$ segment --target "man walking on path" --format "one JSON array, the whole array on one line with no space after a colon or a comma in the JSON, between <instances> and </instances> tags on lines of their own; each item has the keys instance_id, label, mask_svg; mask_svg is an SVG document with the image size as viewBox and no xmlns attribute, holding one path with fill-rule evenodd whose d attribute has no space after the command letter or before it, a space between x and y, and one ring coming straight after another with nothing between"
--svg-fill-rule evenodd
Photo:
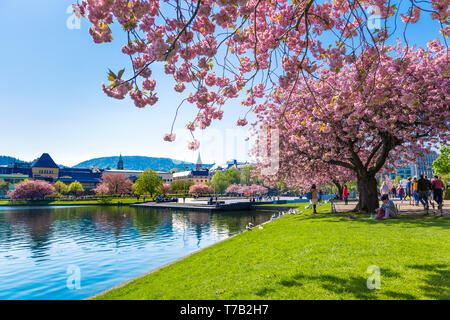
<instances>
[{"instance_id":1,"label":"man walking on path","mask_svg":"<svg viewBox=\"0 0 450 320\"><path fill-rule=\"evenodd\" d=\"M385 195L389 196L390 190L389 186L388 186L386 181L384 181L380 189L380 192L381 196Z\"/></svg>"},{"instance_id":2,"label":"man walking on path","mask_svg":"<svg viewBox=\"0 0 450 320\"><path fill-rule=\"evenodd\" d=\"M441 212L442 214L443 194L444 184L442 180L437 176L434 176L434 177L431 183L432 185L433 194L434 202L435 200L438 205L438 208Z\"/></svg>"},{"instance_id":3,"label":"man walking on path","mask_svg":"<svg viewBox=\"0 0 450 320\"><path fill-rule=\"evenodd\" d=\"M412 203L412 188L411 188L412 186L411 177L408 177L408 180L406 184L406 196L409 197L409 202L411 206Z\"/></svg>"},{"instance_id":4,"label":"man walking on path","mask_svg":"<svg viewBox=\"0 0 450 320\"><path fill-rule=\"evenodd\" d=\"M424 207L424 211L425 209L428 214L429 205L428 204L428 193L431 188L431 183L429 180L425 179L423 175L421 174L419 179L417 183L417 188L419 200L422 204Z\"/></svg>"}]
</instances>

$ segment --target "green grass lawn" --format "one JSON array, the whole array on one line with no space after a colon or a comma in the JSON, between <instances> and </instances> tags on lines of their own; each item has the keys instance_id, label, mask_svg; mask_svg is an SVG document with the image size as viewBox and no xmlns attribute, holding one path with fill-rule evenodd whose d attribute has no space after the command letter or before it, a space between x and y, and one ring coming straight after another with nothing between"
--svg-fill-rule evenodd
<instances>
[{"instance_id":1,"label":"green grass lawn","mask_svg":"<svg viewBox=\"0 0 450 320\"><path fill-rule=\"evenodd\" d=\"M112 198L111 201L106 202L99 200L74 200L48 201L44 200L26 201L15 201L11 203L7 200L0 200L0 205L6 206L15 205L87 205L85 204L92 205L100 205L104 204L113 205L117 205L118 201L120 201L124 204L130 204L134 203L143 202L142 197L138 202L136 198ZM150 200L147 197L146 201Z\"/></svg>"},{"instance_id":2,"label":"green grass lawn","mask_svg":"<svg viewBox=\"0 0 450 320\"><path fill-rule=\"evenodd\" d=\"M277 207L281 206L292 207L303 207L310 203L309 202L307 203L293 203L275 204L266 204L254 205L257 207L268 207L273 206Z\"/></svg>"},{"instance_id":3,"label":"green grass lawn","mask_svg":"<svg viewBox=\"0 0 450 320\"><path fill-rule=\"evenodd\" d=\"M256 228L207 248L173 264L107 293L96 299L449 299L450 279L450 237L450 219L443 217L430 217L426 218L408 217L382 221L361 219L351 220L347 218L325 214L311 215L308 209L304 216L288 215L264 225L262 230ZM381 288L372 290L367 289L368 266L377 265L381 271ZM327 204L317 208L322 212L327 210Z\"/></svg>"}]
</instances>

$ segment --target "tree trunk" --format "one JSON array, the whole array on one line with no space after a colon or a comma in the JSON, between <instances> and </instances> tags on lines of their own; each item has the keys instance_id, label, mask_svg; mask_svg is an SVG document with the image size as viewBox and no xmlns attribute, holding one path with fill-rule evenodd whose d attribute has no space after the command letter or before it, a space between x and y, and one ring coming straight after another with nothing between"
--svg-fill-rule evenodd
<instances>
[{"instance_id":1,"label":"tree trunk","mask_svg":"<svg viewBox=\"0 0 450 320\"><path fill-rule=\"evenodd\" d=\"M333 183L334 183L338 190L338 194L337 195L339 200L342 200L343 188L343 187L338 181L333 179Z\"/></svg>"},{"instance_id":2,"label":"tree trunk","mask_svg":"<svg viewBox=\"0 0 450 320\"><path fill-rule=\"evenodd\" d=\"M358 175L358 181L359 201L356 209L360 211L369 212L373 212L379 207L378 192L377 182L374 176L368 175L361 175L363 176Z\"/></svg>"}]
</instances>

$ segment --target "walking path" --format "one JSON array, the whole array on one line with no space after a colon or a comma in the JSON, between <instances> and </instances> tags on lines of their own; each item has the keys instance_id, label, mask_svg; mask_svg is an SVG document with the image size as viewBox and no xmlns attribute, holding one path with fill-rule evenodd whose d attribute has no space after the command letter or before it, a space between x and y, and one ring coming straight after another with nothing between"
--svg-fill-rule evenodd
<instances>
[{"instance_id":1,"label":"walking path","mask_svg":"<svg viewBox=\"0 0 450 320\"><path fill-rule=\"evenodd\" d=\"M415 206L413 203L411 206L409 200L403 200L402 202L398 199L393 199L394 203L399 210L399 215L423 215L425 212L423 206L419 202L419 206ZM352 212L356 206L357 201L348 201L348 205L345 205L344 201L334 201L334 208L336 213ZM444 200L443 206L443 210L442 215L445 216L450 217L450 200ZM437 204L435 202L435 210L431 205L428 212L431 215L441 214L437 208Z\"/></svg>"}]
</instances>

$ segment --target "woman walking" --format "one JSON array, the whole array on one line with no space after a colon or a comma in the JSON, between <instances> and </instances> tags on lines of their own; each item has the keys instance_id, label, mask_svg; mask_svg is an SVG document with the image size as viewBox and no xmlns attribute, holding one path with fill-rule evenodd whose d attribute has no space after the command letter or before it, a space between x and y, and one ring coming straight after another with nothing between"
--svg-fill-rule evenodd
<instances>
[{"instance_id":1,"label":"woman walking","mask_svg":"<svg viewBox=\"0 0 450 320\"><path fill-rule=\"evenodd\" d=\"M343 189L342 195L344 202L345 200L345 205L349 204L348 203L348 198L349 194L348 193L348 189L346 185L347 184L344 184Z\"/></svg>"}]
</instances>

